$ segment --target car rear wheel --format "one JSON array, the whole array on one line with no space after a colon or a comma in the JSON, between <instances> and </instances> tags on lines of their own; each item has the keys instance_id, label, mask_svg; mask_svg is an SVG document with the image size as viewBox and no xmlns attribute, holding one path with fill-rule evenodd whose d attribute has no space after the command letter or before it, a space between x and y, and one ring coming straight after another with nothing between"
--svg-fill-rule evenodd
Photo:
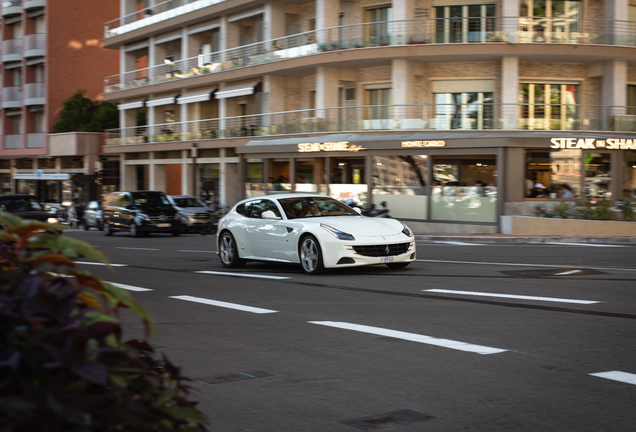
<instances>
[{"instance_id":1,"label":"car rear wheel","mask_svg":"<svg viewBox=\"0 0 636 432\"><path fill-rule=\"evenodd\" d=\"M324 272L324 265L322 257L322 252L319 244L317 240L314 236L310 235L304 238L300 247L299 256L303 271L308 274L319 274Z\"/></svg>"},{"instance_id":2,"label":"car rear wheel","mask_svg":"<svg viewBox=\"0 0 636 432\"><path fill-rule=\"evenodd\" d=\"M231 268L242 267L245 263L245 261L241 259L238 254L238 248L236 244L235 240L233 236L230 232L226 231L222 233L219 242L219 256L224 267Z\"/></svg>"},{"instance_id":3,"label":"car rear wheel","mask_svg":"<svg viewBox=\"0 0 636 432\"><path fill-rule=\"evenodd\" d=\"M105 236L112 236L113 232L111 228L109 223L107 222L105 222L103 231Z\"/></svg>"},{"instance_id":4,"label":"car rear wheel","mask_svg":"<svg viewBox=\"0 0 636 432\"><path fill-rule=\"evenodd\" d=\"M387 267L392 268L403 268L407 267L410 263L411 262L401 262L397 263L386 263Z\"/></svg>"}]
</instances>

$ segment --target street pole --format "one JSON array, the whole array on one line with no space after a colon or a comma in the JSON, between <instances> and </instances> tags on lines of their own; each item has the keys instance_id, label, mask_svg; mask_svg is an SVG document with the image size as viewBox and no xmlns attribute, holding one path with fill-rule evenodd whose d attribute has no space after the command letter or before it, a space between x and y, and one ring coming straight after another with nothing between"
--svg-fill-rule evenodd
<instances>
[{"instance_id":1,"label":"street pole","mask_svg":"<svg viewBox=\"0 0 636 432\"><path fill-rule=\"evenodd\" d=\"M197 162L197 143L193 143L191 149L191 156L193 160L192 182L192 195L196 197L198 196L196 192Z\"/></svg>"}]
</instances>

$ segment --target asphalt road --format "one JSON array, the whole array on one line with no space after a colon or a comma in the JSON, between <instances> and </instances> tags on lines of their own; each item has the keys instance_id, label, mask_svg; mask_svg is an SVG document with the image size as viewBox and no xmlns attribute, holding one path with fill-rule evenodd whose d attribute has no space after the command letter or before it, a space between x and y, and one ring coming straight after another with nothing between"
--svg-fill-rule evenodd
<instances>
[{"instance_id":1,"label":"asphalt road","mask_svg":"<svg viewBox=\"0 0 636 432\"><path fill-rule=\"evenodd\" d=\"M636 246L604 245L501 244L479 245L418 241L418 261L399 271L380 266L332 271L320 276L304 276L299 267L256 263L231 271L224 269L215 253L214 237L194 235L133 238L121 233L109 238L96 231L71 231L66 234L86 241L104 251L115 266L112 271L94 264L81 265L105 280L127 285L137 301L151 312L159 329L154 345L195 380L195 398L208 419L211 432L343 432L359 430L432 431L635 431L636 419ZM141 325L126 315L126 337L141 337Z\"/></svg>"}]
</instances>

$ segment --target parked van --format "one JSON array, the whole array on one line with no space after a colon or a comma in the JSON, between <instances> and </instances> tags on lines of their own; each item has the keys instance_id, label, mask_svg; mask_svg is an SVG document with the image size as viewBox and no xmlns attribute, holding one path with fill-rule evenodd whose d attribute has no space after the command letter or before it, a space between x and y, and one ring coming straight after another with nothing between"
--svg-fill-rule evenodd
<instances>
[{"instance_id":1,"label":"parked van","mask_svg":"<svg viewBox=\"0 0 636 432\"><path fill-rule=\"evenodd\" d=\"M102 199L102 215L104 224L103 228L105 236L110 236L116 231L128 231L133 238L149 233L171 233L175 236L179 235L182 227L179 214L162 191L129 191L127 192L115 192L104 195Z\"/></svg>"}]
</instances>

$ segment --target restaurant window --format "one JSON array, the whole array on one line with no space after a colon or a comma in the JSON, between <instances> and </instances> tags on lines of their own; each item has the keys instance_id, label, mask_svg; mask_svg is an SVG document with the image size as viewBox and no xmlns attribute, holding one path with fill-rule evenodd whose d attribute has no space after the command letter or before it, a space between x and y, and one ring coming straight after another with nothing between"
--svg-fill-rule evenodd
<instances>
[{"instance_id":1,"label":"restaurant window","mask_svg":"<svg viewBox=\"0 0 636 432\"><path fill-rule=\"evenodd\" d=\"M532 198L546 199L551 198L564 198L562 186L566 184L566 189L571 190L573 198L581 198L581 172L582 154L581 150L575 149L562 149L557 151L549 151L527 150L526 155L525 198Z\"/></svg>"},{"instance_id":2,"label":"restaurant window","mask_svg":"<svg viewBox=\"0 0 636 432\"><path fill-rule=\"evenodd\" d=\"M560 0L522 0L519 7L520 13L520 42L529 42L566 43L579 43L579 18L582 12L582 1Z\"/></svg>"},{"instance_id":3,"label":"restaurant window","mask_svg":"<svg viewBox=\"0 0 636 432\"><path fill-rule=\"evenodd\" d=\"M266 193L266 185L263 179L263 159L248 159L246 163L246 197L265 195Z\"/></svg>"},{"instance_id":4,"label":"restaurant window","mask_svg":"<svg viewBox=\"0 0 636 432\"><path fill-rule=\"evenodd\" d=\"M429 158L425 155L414 155L392 156L373 156L372 163L372 171L373 187L372 192L374 205L378 208L383 201L391 211L392 217L412 219L427 219L427 197L428 193L427 182L428 168L427 163Z\"/></svg>"},{"instance_id":5,"label":"restaurant window","mask_svg":"<svg viewBox=\"0 0 636 432\"><path fill-rule=\"evenodd\" d=\"M632 150L628 150L624 152L623 159L623 165L622 196L623 199L636 199L636 151Z\"/></svg>"},{"instance_id":6,"label":"restaurant window","mask_svg":"<svg viewBox=\"0 0 636 432\"><path fill-rule=\"evenodd\" d=\"M215 163L213 164L202 164L200 167L200 186L202 197L214 203L210 207L216 210L218 206L219 198L220 181L219 176L219 164Z\"/></svg>"},{"instance_id":7,"label":"restaurant window","mask_svg":"<svg viewBox=\"0 0 636 432\"><path fill-rule=\"evenodd\" d=\"M464 92L462 93L438 93L434 94L435 106L435 126L437 130L460 129L466 130L475 129L491 129L493 126L493 93L489 92Z\"/></svg>"},{"instance_id":8,"label":"restaurant window","mask_svg":"<svg viewBox=\"0 0 636 432\"><path fill-rule=\"evenodd\" d=\"M341 201L351 200L355 201L358 205L365 206L368 200L367 193L367 185L365 181L366 175L366 162L364 158L330 158L331 164L330 171L331 175L329 187L329 195L334 198Z\"/></svg>"},{"instance_id":9,"label":"restaurant window","mask_svg":"<svg viewBox=\"0 0 636 432\"><path fill-rule=\"evenodd\" d=\"M495 31L495 4L486 4L482 5L469 5L435 6L435 35L437 43L486 42L489 32Z\"/></svg>"},{"instance_id":10,"label":"restaurant window","mask_svg":"<svg viewBox=\"0 0 636 432\"><path fill-rule=\"evenodd\" d=\"M604 198L611 199L611 182L612 178L611 161L611 153L594 153L585 153L585 194L593 198Z\"/></svg>"},{"instance_id":11,"label":"restaurant window","mask_svg":"<svg viewBox=\"0 0 636 432\"><path fill-rule=\"evenodd\" d=\"M580 86L575 84L554 84L532 83L521 83L519 97L520 109L520 128L528 130L577 130L578 110L578 103L580 91Z\"/></svg>"}]
</instances>

